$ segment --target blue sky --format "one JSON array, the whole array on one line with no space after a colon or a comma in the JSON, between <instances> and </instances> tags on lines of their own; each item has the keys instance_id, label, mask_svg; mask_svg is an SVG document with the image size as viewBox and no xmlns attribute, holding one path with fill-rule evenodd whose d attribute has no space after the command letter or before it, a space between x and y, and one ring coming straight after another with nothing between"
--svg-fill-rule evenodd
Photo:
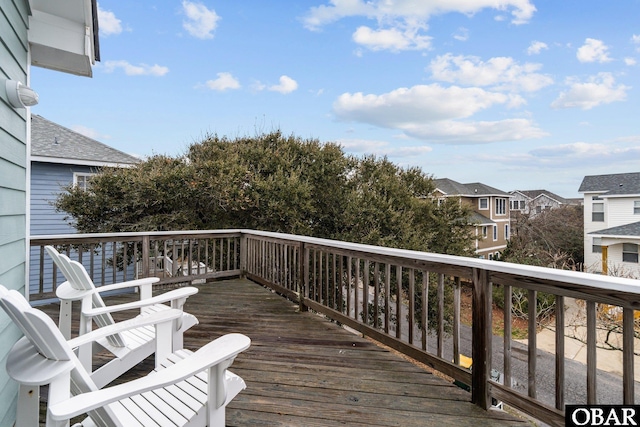
<instances>
[{"instance_id":1,"label":"blue sky","mask_svg":"<svg viewBox=\"0 0 640 427\"><path fill-rule=\"evenodd\" d=\"M40 103L31 111L133 155L182 154L188 145L211 133L232 138L280 129L285 134L340 143L348 153L385 155L402 166L417 166L437 178L449 178L463 183L482 182L505 191L543 189L574 198L584 175L640 171L640 0L355 0L129 1L103 0L99 2L101 62L96 64L91 80L32 67L31 86L40 94Z\"/></svg>"}]
</instances>

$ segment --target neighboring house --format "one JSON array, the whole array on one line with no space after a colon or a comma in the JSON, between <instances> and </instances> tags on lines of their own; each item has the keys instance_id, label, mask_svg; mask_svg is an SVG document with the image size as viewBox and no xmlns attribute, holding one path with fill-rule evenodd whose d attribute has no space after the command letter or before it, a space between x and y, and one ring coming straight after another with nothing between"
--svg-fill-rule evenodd
<instances>
[{"instance_id":1,"label":"neighboring house","mask_svg":"<svg viewBox=\"0 0 640 427\"><path fill-rule=\"evenodd\" d=\"M512 213L516 212L533 217L543 211L571 204L576 204L571 201L546 190L515 190L509 192L511 195L510 207Z\"/></svg>"},{"instance_id":2,"label":"neighboring house","mask_svg":"<svg viewBox=\"0 0 640 427\"><path fill-rule=\"evenodd\" d=\"M639 250L640 240L640 172L605 175L585 176L578 191L584 194L584 251L585 267L588 272L640 278Z\"/></svg>"},{"instance_id":3,"label":"neighboring house","mask_svg":"<svg viewBox=\"0 0 640 427\"><path fill-rule=\"evenodd\" d=\"M30 110L23 105L29 104L29 93L31 65L84 76L92 76L91 66L99 58L96 2L89 0L2 0L0 4L0 284L26 294L28 239L28 194L29 190L28 165L30 122ZM17 386L6 374L4 363L9 349L22 335L4 313L0 311L0 364L0 426L10 426L14 424L17 404ZM36 90L39 82L33 82Z\"/></svg>"},{"instance_id":4,"label":"neighboring house","mask_svg":"<svg viewBox=\"0 0 640 427\"><path fill-rule=\"evenodd\" d=\"M56 212L52 204L64 187L71 185L86 187L91 176L101 168L107 166L116 167L127 166L137 163L139 159L52 122L34 113L31 118L31 178L30 217L31 235L76 233L75 229L64 220L64 213Z\"/></svg>"},{"instance_id":5,"label":"neighboring house","mask_svg":"<svg viewBox=\"0 0 640 427\"><path fill-rule=\"evenodd\" d=\"M439 199L454 197L469 205L474 211L471 221L475 224L476 231L475 252L479 258L498 259L502 251L506 248L510 233L510 194L481 183L462 184L449 179L435 179L435 197Z\"/></svg>"},{"instance_id":6,"label":"neighboring house","mask_svg":"<svg viewBox=\"0 0 640 427\"><path fill-rule=\"evenodd\" d=\"M71 234L77 230L64 219L65 213L56 211L52 204L65 187L72 185L86 188L92 175L98 172L101 167L125 167L137 163L138 159L48 120L38 115L31 114L31 132L30 235ZM29 285L31 293L41 292L37 271L40 267L39 255L41 251L31 250L30 263L31 279ZM51 283L52 270L48 259L42 275L46 283ZM57 281L62 281L64 277L60 276ZM46 293L52 289L42 289Z\"/></svg>"}]
</instances>

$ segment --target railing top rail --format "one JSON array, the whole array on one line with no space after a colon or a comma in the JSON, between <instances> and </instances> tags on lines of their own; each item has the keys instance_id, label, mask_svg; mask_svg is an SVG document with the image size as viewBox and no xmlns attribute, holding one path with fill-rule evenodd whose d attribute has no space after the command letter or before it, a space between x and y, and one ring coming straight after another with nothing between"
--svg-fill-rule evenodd
<instances>
[{"instance_id":1,"label":"railing top rail","mask_svg":"<svg viewBox=\"0 0 640 427\"><path fill-rule=\"evenodd\" d=\"M485 270L491 272L551 282L574 285L573 290L580 288L585 292L590 288L616 293L620 292L630 294L640 295L640 280L564 270L533 266L467 257L456 256L369 245L312 237L256 230L240 229L220 230L158 231L142 232L75 234L31 236L32 244L43 244L59 241L88 240L139 239L145 236L156 238L181 236L228 235L251 235L302 243L313 246L338 249L401 259L406 261L432 263L446 265L454 267ZM527 285L525 280L522 285Z\"/></svg>"},{"instance_id":2,"label":"railing top rail","mask_svg":"<svg viewBox=\"0 0 640 427\"><path fill-rule=\"evenodd\" d=\"M599 275L595 274L519 264L475 258L424 252L368 245L318 238L262 231L242 229L242 233L274 238L278 237L311 245L359 252L363 252L391 257L450 265L460 267L473 268L516 276L529 277L552 282L561 282L578 286L595 288L640 295L640 280L627 278Z\"/></svg>"}]
</instances>

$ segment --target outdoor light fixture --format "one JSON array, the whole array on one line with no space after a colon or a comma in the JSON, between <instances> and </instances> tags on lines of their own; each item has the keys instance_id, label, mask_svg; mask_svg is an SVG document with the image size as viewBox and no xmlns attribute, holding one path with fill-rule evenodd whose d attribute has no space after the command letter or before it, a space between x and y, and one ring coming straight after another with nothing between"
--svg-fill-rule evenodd
<instances>
[{"instance_id":1,"label":"outdoor light fixture","mask_svg":"<svg viewBox=\"0 0 640 427\"><path fill-rule=\"evenodd\" d=\"M5 87L8 100L11 105L15 108L23 108L33 106L38 104L38 94L29 87L22 84L21 82L13 80L6 80Z\"/></svg>"}]
</instances>

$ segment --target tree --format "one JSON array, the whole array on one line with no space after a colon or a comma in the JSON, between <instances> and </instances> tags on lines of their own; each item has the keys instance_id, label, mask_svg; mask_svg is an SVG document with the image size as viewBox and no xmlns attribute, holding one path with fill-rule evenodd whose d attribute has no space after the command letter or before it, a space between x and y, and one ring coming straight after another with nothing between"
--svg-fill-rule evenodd
<instances>
[{"instance_id":1,"label":"tree","mask_svg":"<svg viewBox=\"0 0 640 427\"><path fill-rule=\"evenodd\" d=\"M469 211L453 203L440 206L430 197L434 187L431 177L417 168L402 168L383 158L368 156L361 158L346 155L339 145L283 135L277 131L257 136L231 139L211 135L189 146L185 154L175 157L156 155L129 168L105 168L92 179L88 191L68 186L55 202L56 209L67 213L67 219L81 232L111 232L195 229L250 228L410 249L463 255L471 253L472 236L469 231Z\"/></svg>"},{"instance_id":2,"label":"tree","mask_svg":"<svg viewBox=\"0 0 640 427\"><path fill-rule=\"evenodd\" d=\"M502 259L509 262L565 269L574 269L583 262L583 233L584 227L583 210L582 206L566 205L556 208L542 211L534 216L519 214L512 219L512 235L507 247L503 254Z\"/></svg>"}]
</instances>

